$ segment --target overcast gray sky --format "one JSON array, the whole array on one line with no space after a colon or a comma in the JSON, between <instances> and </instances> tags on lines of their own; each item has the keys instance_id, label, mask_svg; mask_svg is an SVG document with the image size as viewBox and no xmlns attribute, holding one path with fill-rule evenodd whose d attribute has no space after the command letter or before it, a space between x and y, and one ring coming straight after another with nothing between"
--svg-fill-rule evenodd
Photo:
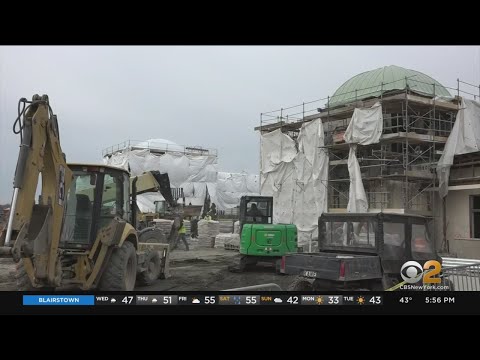
<instances>
[{"instance_id":1,"label":"overcast gray sky","mask_svg":"<svg viewBox=\"0 0 480 360\"><path fill-rule=\"evenodd\" d=\"M259 124L259 113L331 95L344 82L356 74L387 65L396 65L424 72L447 86L455 87L457 78L476 84L480 84L480 47L439 47L427 46L405 47L353 47L349 46L335 47L318 46L302 47L253 46L129 47L63 47L18 47L0 47L0 203L10 202L13 190L12 184L18 153L19 136L13 134L11 128L16 117L18 98L25 97L30 99L33 94L48 94L54 111L58 115L62 146L69 162L102 162L101 152L103 148L130 139L164 138L183 145L198 145L218 149L220 170L233 172L246 171L258 174L259 154L259 135L252 129Z\"/></svg>"}]
</instances>

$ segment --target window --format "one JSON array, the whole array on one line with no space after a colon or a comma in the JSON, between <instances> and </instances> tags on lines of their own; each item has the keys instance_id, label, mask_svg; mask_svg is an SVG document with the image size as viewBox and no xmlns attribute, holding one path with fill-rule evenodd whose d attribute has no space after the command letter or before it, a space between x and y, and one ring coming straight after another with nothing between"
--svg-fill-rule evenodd
<instances>
[{"instance_id":1,"label":"window","mask_svg":"<svg viewBox=\"0 0 480 360\"><path fill-rule=\"evenodd\" d=\"M102 204L101 209L100 216L112 217L116 216L123 217L126 212L126 203L123 202L123 195L124 190L123 185L123 175L117 175L117 176L106 173L104 176L104 182L102 200Z\"/></svg>"},{"instance_id":2,"label":"window","mask_svg":"<svg viewBox=\"0 0 480 360\"><path fill-rule=\"evenodd\" d=\"M384 240L384 258L387 260L396 260L403 257L405 253L405 224L401 223L397 223L383 222Z\"/></svg>"},{"instance_id":3,"label":"window","mask_svg":"<svg viewBox=\"0 0 480 360\"><path fill-rule=\"evenodd\" d=\"M327 222L325 229L325 239L327 245L338 246L367 247L375 247L375 226L374 222L368 221L362 222Z\"/></svg>"},{"instance_id":4,"label":"window","mask_svg":"<svg viewBox=\"0 0 480 360\"><path fill-rule=\"evenodd\" d=\"M272 223L272 205L270 201L264 200L259 200L257 201L253 200L246 203L246 221L250 223L255 222L257 223L270 224Z\"/></svg>"},{"instance_id":5,"label":"window","mask_svg":"<svg viewBox=\"0 0 480 360\"><path fill-rule=\"evenodd\" d=\"M62 241L67 243L86 244L90 243L90 234L92 225L93 207L97 177L95 173L74 172L74 177L67 195L65 220L62 235Z\"/></svg>"},{"instance_id":6,"label":"window","mask_svg":"<svg viewBox=\"0 0 480 360\"><path fill-rule=\"evenodd\" d=\"M412 254L414 259L420 259L427 260L431 258L433 252L431 243L426 226L424 225L412 224L412 233L411 240Z\"/></svg>"},{"instance_id":7,"label":"window","mask_svg":"<svg viewBox=\"0 0 480 360\"><path fill-rule=\"evenodd\" d=\"M375 228L373 222L352 222L352 231L349 238L350 240L350 244L359 247L375 247Z\"/></svg>"},{"instance_id":8,"label":"window","mask_svg":"<svg viewBox=\"0 0 480 360\"><path fill-rule=\"evenodd\" d=\"M470 234L472 238L480 238L480 195L474 195L470 196Z\"/></svg>"}]
</instances>

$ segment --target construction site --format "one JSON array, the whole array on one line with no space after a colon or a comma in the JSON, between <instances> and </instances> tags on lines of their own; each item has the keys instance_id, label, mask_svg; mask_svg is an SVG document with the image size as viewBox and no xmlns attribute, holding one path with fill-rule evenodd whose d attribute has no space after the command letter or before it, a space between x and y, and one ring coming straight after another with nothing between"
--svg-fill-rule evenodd
<instances>
[{"instance_id":1,"label":"construction site","mask_svg":"<svg viewBox=\"0 0 480 360\"><path fill-rule=\"evenodd\" d=\"M0 291L79 287L85 290L150 290L167 291L240 289L258 286L271 290L340 289L389 289L401 284L400 267L405 261L439 259L445 268L456 269L447 280L451 290L480 290L480 118L480 86L458 79L453 87L443 85L426 74L390 64L349 78L331 94L320 99L261 113L259 124L252 131L252 137L260 137L260 174L223 172L218 166L218 150L198 145L186 146L165 139L129 140L105 148L99 157L104 163L98 166L61 164L63 175L56 170L50 175L54 183L65 187L66 196L54 186L45 188L33 210L24 204L32 199L36 189L26 191L28 181L19 179L17 170L12 204L0 209L0 245L4 246L0 263ZM336 279L299 279L298 275L310 271L301 255L341 252L341 247L350 249L345 254L380 258L381 272L366 281L357 279L348 287L343 273ZM116 254L131 241L136 272L112 288L104 282ZM35 98L23 115L25 124L35 116L52 122L53 116L41 112L49 98ZM55 228L56 247L53 251L45 233ZM474 277L472 288L461 287L461 276ZM38 169L27 163L25 173L39 173ZM31 153L19 156L19 163L39 150L31 149ZM79 221L80 205L84 199L85 214ZM48 141L59 137L54 125ZM53 160L62 150L52 145ZM396 252L386 253L387 246L395 246ZM70 184L60 176L73 178ZM45 160L43 171L51 164ZM41 220L33 229L31 223ZM44 225L48 219L50 230Z\"/></svg>"},{"instance_id":2,"label":"construction site","mask_svg":"<svg viewBox=\"0 0 480 360\"><path fill-rule=\"evenodd\" d=\"M466 154L456 153L451 169L448 190L454 190L446 196L439 196L438 164L445 152L445 146L454 126L462 99L467 98L475 101L480 98L480 87L458 80L455 88L443 86L433 79L421 73L394 66L389 66L358 75L344 83L332 96L267 113L262 113L259 127L255 129L264 136L279 130L297 144L302 127L315 120L322 121L324 137L318 151L320 158L324 153L328 160L328 177L320 179L327 192L328 212L339 213L352 211L347 206L363 206L362 211L403 213L426 216L435 220L434 235L438 247L446 252L454 251L480 259L480 247L473 255L471 246L466 252L459 243L469 238L475 238L465 215L470 207L468 200L463 204L464 210L460 216L452 216L459 211L458 197L476 194L477 169L479 157L475 127L465 134L473 144ZM351 120L360 109L374 109L360 120L374 122L373 133L377 141L360 141L356 147L355 156L361 173L349 174L349 159L351 144L345 141L345 133ZM361 180L364 194L358 194L358 187L352 186ZM464 229L463 234L457 234L460 228ZM479 120L472 117L471 122Z\"/></svg>"}]
</instances>

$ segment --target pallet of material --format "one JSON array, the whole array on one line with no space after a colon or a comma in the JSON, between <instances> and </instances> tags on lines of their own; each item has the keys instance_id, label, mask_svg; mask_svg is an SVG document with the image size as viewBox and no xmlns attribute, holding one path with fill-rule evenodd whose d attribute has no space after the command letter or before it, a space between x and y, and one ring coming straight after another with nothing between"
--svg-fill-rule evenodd
<instances>
[{"instance_id":1,"label":"pallet of material","mask_svg":"<svg viewBox=\"0 0 480 360\"><path fill-rule=\"evenodd\" d=\"M229 244L224 244L224 248L227 250L230 250L239 251L239 245Z\"/></svg>"},{"instance_id":2,"label":"pallet of material","mask_svg":"<svg viewBox=\"0 0 480 360\"><path fill-rule=\"evenodd\" d=\"M239 250L240 246L240 238L239 234L236 234L233 233L229 234L222 234L218 236L217 235L217 239L221 237L223 241L224 247L227 250Z\"/></svg>"}]
</instances>

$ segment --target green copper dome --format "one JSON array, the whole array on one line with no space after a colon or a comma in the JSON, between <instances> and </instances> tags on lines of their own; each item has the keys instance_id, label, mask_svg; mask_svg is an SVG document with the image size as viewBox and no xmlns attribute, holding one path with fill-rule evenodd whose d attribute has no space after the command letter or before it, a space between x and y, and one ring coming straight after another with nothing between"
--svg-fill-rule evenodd
<instances>
[{"instance_id":1,"label":"green copper dome","mask_svg":"<svg viewBox=\"0 0 480 360\"><path fill-rule=\"evenodd\" d=\"M403 68L395 65L392 65L361 73L351 78L338 88L329 101L330 107L372 97L378 97L383 93L395 90L403 90L408 86L411 91L432 97L434 96L451 97L449 91L437 81L429 76L417 71Z\"/></svg>"}]
</instances>

